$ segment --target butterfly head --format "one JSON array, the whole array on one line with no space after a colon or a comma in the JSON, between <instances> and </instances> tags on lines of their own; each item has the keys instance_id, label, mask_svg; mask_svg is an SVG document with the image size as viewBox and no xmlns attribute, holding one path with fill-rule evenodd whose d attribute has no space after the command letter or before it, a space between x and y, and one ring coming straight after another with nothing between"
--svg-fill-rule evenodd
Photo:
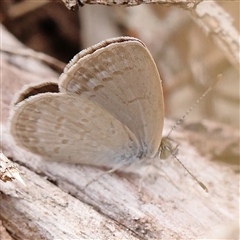
<instances>
[{"instance_id":1,"label":"butterfly head","mask_svg":"<svg viewBox=\"0 0 240 240\"><path fill-rule=\"evenodd\" d=\"M161 143L161 144L159 148L158 154L161 160L162 159L167 159L170 155L174 154L175 156L177 153L178 148L177 150L178 145L177 145L173 147L172 141L171 139L167 137L163 137Z\"/></svg>"},{"instance_id":2,"label":"butterfly head","mask_svg":"<svg viewBox=\"0 0 240 240\"><path fill-rule=\"evenodd\" d=\"M174 146L174 148L171 142L172 140L168 137L163 137L161 143L160 147L159 148L158 155L160 158L161 159L166 159L171 155L175 158L188 173L206 192L208 192L208 188L192 174L186 167L179 159L176 155L178 150L178 145Z\"/></svg>"}]
</instances>

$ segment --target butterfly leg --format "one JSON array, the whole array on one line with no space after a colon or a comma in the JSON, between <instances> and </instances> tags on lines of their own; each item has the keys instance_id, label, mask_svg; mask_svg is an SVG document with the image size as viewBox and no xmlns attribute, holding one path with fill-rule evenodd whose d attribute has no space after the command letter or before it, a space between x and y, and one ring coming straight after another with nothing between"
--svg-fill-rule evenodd
<instances>
[{"instance_id":1,"label":"butterfly leg","mask_svg":"<svg viewBox=\"0 0 240 240\"><path fill-rule=\"evenodd\" d=\"M103 175L112 173L120 169L121 167L122 169L122 163L120 166L120 164L115 167L111 169L100 174L96 177L89 181L84 188L84 190L90 185L96 181L103 176Z\"/></svg>"},{"instance_id":2,"label":"butterfly leg","mask_svg":"<svg viewBox=\"0 0 240 240\"><path fill-rule=\"evenodd\" d=\"M158 165L154 164L154 166L158 171L157 173L159 176L164 178L178 189L179 189L178 187L172 180L169 176L165 170L164 172L164 168L160 168ZM178 147L178 145L175 149L174 147L174 152L176 148L176 151L178 151L177 147Z\"/></svg>"},{"instance_id":3,"label":"butterfly leg","mask_svg":"<svg viewBox=\"0 0 240 240\"><path fill-rule=\"evenodd\" d=\"M152 163L148 165L147 165L144 170L142 175L139 181L138 190L138 191L140 194L142 189L143 183L146 179L150 177L153 178L154 181L156 178L156 171L155 171L153 163Z\"/></svg>"}]
</instances>

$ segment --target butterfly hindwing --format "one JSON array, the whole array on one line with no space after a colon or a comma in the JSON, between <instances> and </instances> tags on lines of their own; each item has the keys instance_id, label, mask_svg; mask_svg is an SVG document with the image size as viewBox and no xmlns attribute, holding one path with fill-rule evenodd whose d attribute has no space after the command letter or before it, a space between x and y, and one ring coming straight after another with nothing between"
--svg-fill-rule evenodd
<instances>
[{"instance_id":1,"label":"butterfly hindwing","mask_svg":"<svg viewBox=\"0 0 240 240\"><path fill-rule=\"evenodd\" d=\"M74 94L52 93L44 93L29 98L16 105L10 117L10 131L18 145L44 157L51 160L94 165L106 166L110 167L115 165L118 160L130 158L138 154L141 150L136 138L129 129L99 106L85 98Z\"/></svg>"}]
</instances>

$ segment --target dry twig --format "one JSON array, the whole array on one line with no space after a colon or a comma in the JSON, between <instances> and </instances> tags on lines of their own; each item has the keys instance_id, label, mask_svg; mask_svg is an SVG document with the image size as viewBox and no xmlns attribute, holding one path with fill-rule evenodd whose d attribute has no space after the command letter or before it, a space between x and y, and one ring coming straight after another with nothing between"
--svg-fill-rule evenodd
<instances>
[{"instance_id":1,"label":"dry twig","mask_svg":"<svg viewBox=\"0 0 240 240\"><path fill-rule=\"evenodd\" d=\"M77 9L79 6L83 6L85 4L95 4L113 6L117 5L132 6L136 6L142 4L159 4L167 6L176 6L180 7L184 9L191 9L195 8L198 3L202 1L203 0L180 0L182 1L174 0L126 0L62 0L68 9L73 10Z\"/></svg>"}]
</instances>

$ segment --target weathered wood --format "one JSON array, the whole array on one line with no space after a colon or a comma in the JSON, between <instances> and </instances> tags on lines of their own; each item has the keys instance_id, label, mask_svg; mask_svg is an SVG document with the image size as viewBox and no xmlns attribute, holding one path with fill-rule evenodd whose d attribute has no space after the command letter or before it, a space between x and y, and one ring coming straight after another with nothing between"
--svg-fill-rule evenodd
<instances>
[{"instance_id":1,"label":"weathered wood","mask_svg":"<svg viewBox=\"0 0 240 240\"><path fill-rule=\"evenodd\" d=\"M212 144L211 149L201 156L198 151L207 141L209 132L214 136L214 128L220 140L224 131L224 141L233 139L238 146L238 132L216 123L202 122L206 130L198 132L180 128L173 133L172 137L179 145L178 156L188 169L209 187L209 193L205 193L174 159L162 160L161 172L154 178L148 178L143 181L141 193L138 192L140 176L139 175L118 173L106 174L85 188L86 184L106 170L96 168L44 161L43 159L17 147L12 140L7 131L6 123L11 101L15 92L26 83L39 81L56 80L55 73L34 60L34 73L31 73L30 63L27 70L18 68L14 59L20 56L9 56L3 55L1 67L2 77L3 108L2 129L2 149L6 156L17 162L23 179L27 186L25 187L16 181L1 184L1 193L0 197L1 207L0 215L4 227L9 230L15 239L120 239L179 239L202 238L217 225L227 223L238 219L239 215L239 176L229 164L217 161L213 150L218 151L219 145ZM164 133L168 132L172 121L166 120L165 124ZM229 158L240 156L238 152L226 157ZM193 139L196 139L194 147L187 138ZM21 63L26 62L26 58L21 57ZM197 137L200 133L202 142ZM1 31L5 39L5 31ZM19 46L15 43L15 47Z\"/></svg>"},{"instance_id":2,"label":"weathered wood","mask_svg":"<svg viewBox=\"0 0 240 240\"><path fill-rule=\"evenodd\" d=\"M209 0L211 1L203 1L197 5L195 9L191 11L191 16L207 35L210 35L215 44L218 46L221 51L234 66L239 70L240 65L239 50L239 32L234 26L234 19L215 1ZM238 3L236 1L236 7L239 7Z\"/></svg>"},{"instance_id":3,"label":"weathered wood","mask_svg":"<svg viewBox=\"0 0 240 240\"><path fill-rule=\"evenodd\" d=\"M84 4L95 4L111 6L121 5L128 6L136 6L142 4L160 4L164 6L177 6L186 9L194 9L199 2L204 1L202 0L180 0L182 1L176 0L127 0L62 0L62 1L69 10L74 10L78 9L79 6L84 6Z\"/></svg>"},{"instance_id":4,"label":"weathered wood","mask_svg":"<svg viewBox=\"0 0 240 240\"><path fill-rule=\"evenodd\" d=\"M22 181L21 175L18 168L0 151L0 180L4 182L13 181L13 180L17 180L23 184L24 186L25 184L23 180Z\"/></svg>"}]
</instances>

